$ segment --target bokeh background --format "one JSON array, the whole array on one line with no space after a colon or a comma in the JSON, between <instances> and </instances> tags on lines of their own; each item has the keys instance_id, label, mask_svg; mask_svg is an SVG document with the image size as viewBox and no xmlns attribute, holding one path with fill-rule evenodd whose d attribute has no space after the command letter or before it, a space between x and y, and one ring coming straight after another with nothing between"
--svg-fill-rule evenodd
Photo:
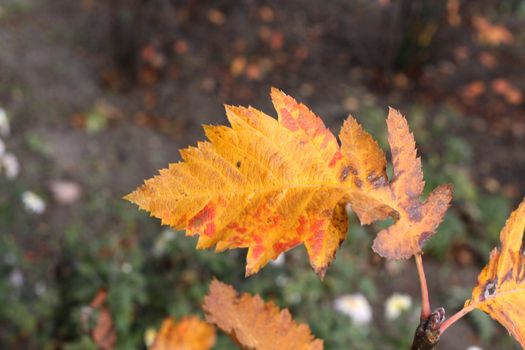
<instances>
[{"instance_id":1,"label":"bokeh background","mask_svg":"<svg viewBox=\"0 0 525 350\"><path fill-rule=\"evenodd\" d=\"M200 124L225 124L223 103L255 106L274 116L268 90L275 85L309 106L336 132L350 112L375 136L386 150L386 108L393 105L409 118L423 160L428 190L445 181L455 184L455 200L436 236L427 243L425 259L433 306L445 306L449 315L463 306L509 212L525 194L525 1L517 0L420 0L330 0L244 0L0 0L0 108L0 129L3 151L0 178L0 349L97 349L90 337L100 311L91 302L102 289L107 292L106 306L111 316L116 349L145 349L145 334L151 334L167 315L201 314L200 303L213 276L243 291L256 292L289 308L298 320L309 323L315 335L325 340L326 349L407 349L418 321L419 288L413 261L387 262L373 253L369 246L378 227L360 227L352 214L349 235L322 283L310 269L303 247L286 254L284 264L271 264L252 278L243 278L245 251L239 250L219 254L194 250L195 239L170 230L121 198L158 170L180 159L177 150L204 138ZM518 345L495 321L476 311L450 328L442 339L441 349L460 350L475 345L487 349L519 349ZM333 303L343 295L361 295L371 306L371 322L357 322ZM385 300L395 292L410 295L413 304L393 320L385 316ZM228 339L220 337L216 349L232 349Z\"/></svg>"}]
</instances>

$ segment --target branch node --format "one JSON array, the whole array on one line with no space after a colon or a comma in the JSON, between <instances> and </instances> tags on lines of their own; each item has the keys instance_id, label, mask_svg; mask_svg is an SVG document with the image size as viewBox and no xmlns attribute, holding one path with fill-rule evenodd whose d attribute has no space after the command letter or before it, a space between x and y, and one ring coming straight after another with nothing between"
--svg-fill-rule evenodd
<instances>
[{"instance_id":1,"label":"branch node","mask_svg":"<svg viewBox=\"0 0 525 350\"><path fill-rule=\"evenodd\" d=\"M445 319L445 309L440 307L433 311L428 318L421 321L415 333L413 342L411 350L434 350L439 342L441 333L440 328Z\"/></svg>"}]
</instances>

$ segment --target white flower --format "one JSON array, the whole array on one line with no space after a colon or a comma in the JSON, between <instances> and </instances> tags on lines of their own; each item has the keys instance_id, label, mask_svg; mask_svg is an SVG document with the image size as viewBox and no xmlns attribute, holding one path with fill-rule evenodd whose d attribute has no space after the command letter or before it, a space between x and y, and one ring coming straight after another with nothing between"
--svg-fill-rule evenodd
<instances>
[{"instance_id":1,"label":"white flower","mask_svg":"<svg viewBox=\"0 0 525 350\"><path fill-rule=\"evenodd\" d=\"M20 165L16 156L10 153L5 153L0 159L0 167L3 171L8 179L13 179L17 177L20 171Z\"/></svg>"},{"instance_id":2,"label":"white flower","mask_svg":"<svg viewBox=\"0 0 525 350\"><path fill-rule=\"evenodd\" d=\"M46 204L42 198L33 192L29 191L26 191L22 193L22 201L26 210L37 214L41 214L45 211L46 207Z\"/></svg>"},{"instance_id":3,"label":"white flower","mask_svg":"<svg viewBox=\"0 0 525 350\"><path fill-rule=\"evenodd\" d=\"M386 319L390 320L394 320L398 318L403 312L409 309L412 305L412 300L410 296L403 294L395 293L386 300L385 305L385 315Z\"/></svg>"},{"instance_id":4,"label":"white flower","mask_svg":"<svg viewBox=\"0 0 525 350\"><path fill-rule=\"evenodd\" d=\"M46 290L47 290L46 285L44 282L37 282L35 286L35 293L39 296L41 296L45 294Z\"/></svg>"},{"instance_id":5,"label":"white flower","mask_svg":"<svg viewBox=\"0 0 525 350\"><path fill-rule=\"evenodd\" d=\"M276 285L280 287L284 287L287 283L289 278L282 274L279 274L275 279L275 281Z\"/></svg>"},{"instance_id":6,"label":"white flower","mask_svg":"<svg viewBox=\"0 0 525 350\"><path fill-rule=\"evenodd\" d=\"M23 285L24 281L24 277L22 273L19 269L14 269L9 276L9 283L12 287L16 288L20 288Z\"/></svg>"},{"instance_id":7,"label":"white flower","mask_svg":"<svg viewBox=\"0 0 525 350\"><path fill-rule=\"evenodd\" d=\"M169 229L164 229L161 234L159 238L155 241L152 251L154 256L162 256L165 252L168 245L172 240L176 238L176 234L173 230Z\"/></svg>"},{"instance_id":8,"label":"white flower","mask_svg":"<svg viewBox=\"0 0 525 350\"><path fill-rule=\"evenodd\" d=\"M341 296L334 300L334 309L337 311L350 317L355 324L360 325L366 325L371 322L372 318L372 310L370 305L365 296L359 293L354 294Z\"/></svg>"},{"instance_id":9,"label":"white flower","mask_svg":"<svg viewBox=\"0 0 525 350\"><path fill-rule=\"evenodd\" d=\"M10 128L9 121L7 117L7 115L4 109L0 107L0 135L3 136L8 136L10 133Z\"/></svg>"},{"instance_id":10,"label":"white flower","mask_svg":"<svg viewBox=\"0 0 525 350\"><path fill-rule=\"evenodd\" d=\"M121 266L121 271L125 274L130 274L133 270L133 268L131 264L127 262L124 262Z\"/></svg>"},{"instance_id":11,"label":"white flower","mask_svg":"<svg viewBox=\"0 0 525 350\"><path fill-rule=\"evenodd\" d=\"M75 182L71 181L56 180L51 182L49 188L53 195L55 199L58 203L68 205L66 204L71 204L75 202L80 198L82 191L80 185Z\"/></svg>"},{"instance_id":12,"label":"white flower","mask_svg":"<svg viewBox=\"0 0 525 350\"><path fill-rule=\"evenodd\" d=\"M475 346L470 346L465 350L483 350L481 347Z\"/></svg>"},{"instance_id":13,"label":"white flower","mask_svg":"<svg viewBox=\"0 0 525 350\"><path fill-rule=\"evenodd\" d=\"M270 264L274 266L283 266L285 262L285 255L286 254L282 253L275 259L270 261Z\"/></svg>"}]
</instances>

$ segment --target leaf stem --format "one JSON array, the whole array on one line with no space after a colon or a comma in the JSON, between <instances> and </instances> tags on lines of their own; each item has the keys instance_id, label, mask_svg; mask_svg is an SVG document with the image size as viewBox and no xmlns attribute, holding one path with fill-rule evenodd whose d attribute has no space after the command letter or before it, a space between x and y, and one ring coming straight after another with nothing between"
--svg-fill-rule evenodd
<instances>
[{"instance_id":1,"label":"leaf stem","mask_svg":"<svg viewBox=\"0 0 525 350\"><path fill-rule=\"evenodd\" d=\"M419 278L420 282L421 294L422 301L421 302L421 315L419 319L424 320L428 319L431 314L431 311L429 295L427 283L422 260L422 255L423 254L419 253L415 255L415 259Z\"/></svg>"},{"instance_id":2,"label":"leaf stem","mask_svg":"<svg viewBox=\"0 0 525 350\"><path fill-rule=\"evenodd\" d=\"M470 312L476 307L474 303L464 307L454 315L447 319L441 324L440 329L440 333L442 333L449 327L454 323L464 316Z\"/></svg>"},{"instance_id":3,"label":"leaf stem","mask_svg":"<svg viewBox=\"0 0 525 350\"><path fill-rule=\"evenodd\" d=\"M423 267L423 260L420 253L414 256L415 260L416 258L417 273L419 276L419 284L421 287L421 319L424 320L428 319L428 318L432 312L430 309L430 300L428 294L427 279L425 275L425 270Z\"/></svg>"}]
</instances>

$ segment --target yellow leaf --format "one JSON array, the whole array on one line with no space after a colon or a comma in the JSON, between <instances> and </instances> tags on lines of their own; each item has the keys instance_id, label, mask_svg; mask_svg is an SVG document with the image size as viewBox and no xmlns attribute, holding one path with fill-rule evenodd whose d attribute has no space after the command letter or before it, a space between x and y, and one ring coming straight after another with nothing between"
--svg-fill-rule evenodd
<instances>
[{"instance_id":1,"label":"yellow leaf","mask_svg":"<svg viewBox=\"0 0 525 350\"><path fill-rule=\"evenodd\" d=\"M362 224L369 224L376 220L386 219L392 213L392 209L379 200L375 200L368 195L372 192L377 192L385 190L388 186L388 180L386 172L386 158L384 153L377 143L373 139L358 123L351 115L344 123L339 136L341 140L341 151L348 159L348 173L351 173L354 184L359 190L351 194L352 208L359 217Z\"/></svg>"},{"instance_id":2,"label":"yellow leaf","mask_svg":"<svg viewBox=\"0 0 525 350\"><path fill-rule=\"evenodd\" d=\"M525 258L523 254L523 235L525 228L525 199L510 216L500 234L501 248L496 248L492 251L488 265L484 268L478 277L478 282L472 293L472 299L466 302L467 306L479 308L501 323L525 350L525 312L523 308L525 304Z\"/></svg>"},{"instance_id":3,"label":"yellow leaf","mask_svg":"<svg viewBox=\"0 0 525 350\"><path fill-rule=\"evenodd\" d=\"M212 348L215 343L215 331L214 327L206 323L195 316L183 317L177 324L172 318L165 318L154 342L148 350L208 350Z\"/></svg>"},{"instance_id":4,"label":"yellow leaf","mask_svg":"<svg viewBox=\"0 0 525 350\"><path fill-rule=\"evenodd\" d=\"M305 245L312 267L322 277L346 235L348 223L345 205L350 203L364 225L391 215L399 220L398 225L408 223L411 229L404 233L395 227L387 236L387 243L395 245L394 249L387 249L381 237L374 249L383 256L390 258L408 257L420 251L423 241L435 231L450 201L450 187L442 188L425 205L418 202L423 186L420 160L416 158L415 143L404 118L397 111L391 110L388 119L390 141L393 152L395 180L389 184L385 171L386 160L383 152L369 134L350 116L340 132L341 148L332 133L324 125L321 119L303 105L276 89L272 89L272 100L278 115L277 120L253 108L226 106L226 114L231 126L206 126L205 131L208 141L181 151L182 161L161 170L159 175L149 180L126 198L176 229L185 229L188 235L199 235L197 248L209 248L215 245L217 251L236 248L248 248L246 274L253 274L282 253L300 244ZM399 238L411 243L392 242Z\"/></svg>"},{"instance_id":5,"label":"yellow leaf","mask_svg":"<svg viewBox=\"0 0 525 350\"><path fill-rule=\"evenodd\" d=\"M271 302L265 303L258 295L254 296L247 294L237 295L236 291L230 286L215 280L211 282L209 293L205 298L203 308L206 313L206 320L216 325L231 337L245 349L262 350L323 350L323 342L312 335L307 325L295 323L287 309L281 310Z\"/></svg>"},{"instance_id":6,"label":"yellow leaf","mask_svg":"<svg viewBox=\"0 0 525 350\"><path fill-rule=\"evenodd\" d=\"M281 253L301 243L305 243L313 268L322 276L347 232L347 216L344 210L344 197L352 186L343 186L346 176L341 178L342 158L336 139L324 126L321 120L302 105L275 89L272 94L281 121L276 120L252 108L226 106L227 116L232 127L216 126L206 126L205 131L210 142L202 142L181 152L184 162L173 164L167 169L161 170L159 176L149 180L136 191L126 197L176 229L186 229L189 235L200 234L198 248L208 248L215 244L218 251L241 247L248 248L246 275L254 273Z\"/></svg>"}]
</instances>

